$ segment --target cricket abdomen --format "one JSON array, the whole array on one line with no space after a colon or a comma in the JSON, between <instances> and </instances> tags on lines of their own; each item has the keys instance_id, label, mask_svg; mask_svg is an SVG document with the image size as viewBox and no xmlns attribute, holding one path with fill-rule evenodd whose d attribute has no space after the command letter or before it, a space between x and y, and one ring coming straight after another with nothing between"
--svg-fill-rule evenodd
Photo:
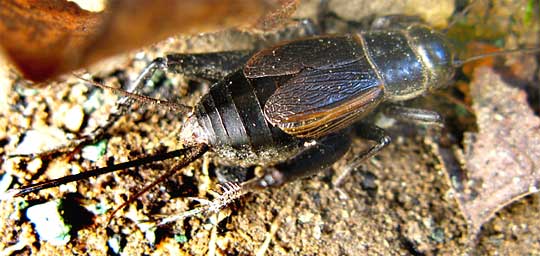
<instances>
[{"instance_id":1,"label":"cricket abdomen","mask_svg":"<svg viewBox=\"0 0 540 256\"><path fill-rule=\"evenodd\" d=\"M260 164L270 164L282 161L298 151L301 140L285 133L267 122L262 109L268 98L275 90L277 85L273 78L260 78L251 80L246 78L241 69L227 77L222 81L212 86L208 94L204 96L195 108L193 116L200 128L205 140L222 158L243 162L247 165Z\"/></svg>"}]
</instances>

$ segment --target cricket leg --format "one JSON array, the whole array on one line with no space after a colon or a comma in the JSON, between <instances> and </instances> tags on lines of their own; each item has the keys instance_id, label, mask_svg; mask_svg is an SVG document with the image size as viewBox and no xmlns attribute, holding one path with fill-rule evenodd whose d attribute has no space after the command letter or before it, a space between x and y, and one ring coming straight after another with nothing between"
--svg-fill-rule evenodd
<instances>
[{"instance_id":1,"label":"cricket leg","mask_svg":"<svg viewBox=\"0 0 540 256\"><path fill-rule=\"evenodd\" d=\"M385 130L374 125L365 123L361 123L355 126L356 135L361 138L372 141L377 143L368 149L356 155L349 161L341 172L339 176L336 177L333 182L334 187L338 187L342 184L344 179L348 176L350 172L357 168L367 159L371 158L385 147L391 142L391 138L386 134Z\"/></svg>"},{"instance_id":2,"label":"cricket leg","mask_svg":"<svg viewBox=\"0 0 540 256\"><path fill-rule=\"evenodd\" d=\"M190 198L199 202L200 206L191 210L171 215L158 221L156 225L158 226L190 217L201 214L205 215L218 212L232 202L250 192L271 187L278 187L288 182L310 176L329 168L337 161L346 154L350 146L350 139L348 133L340 133L336 134L331 134L325 137L314 140L298 153L294 156L287 160L274 166L266 168L265 172L261 177L257 177L241 183L234 182L230 182L220 185L221 191L213 200L209 200L198 198Z\"/></svg>"}]
</instances>

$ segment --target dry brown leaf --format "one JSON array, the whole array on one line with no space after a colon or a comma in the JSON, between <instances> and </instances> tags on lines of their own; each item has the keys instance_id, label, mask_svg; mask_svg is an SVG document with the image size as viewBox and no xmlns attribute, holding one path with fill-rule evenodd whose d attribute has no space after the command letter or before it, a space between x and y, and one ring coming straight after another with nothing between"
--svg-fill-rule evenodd
<instances>
[{"instance_id":1,"label":"dry brown leaf","mask_svg":"<svg viewBox=\"0 0 540 256\"><path fill-rule=\"evenodd\" d=\"M79 66L82 51L94 37L102 15L85 11L79 8L76 4L62 1L1 0L0 5L0 43L5 53L27 78L37 81L41 81L67 70L67 66Z\"/></svg>"},{"instance_id":2,"label":"dry brown leaf","mask_svg":"<svg viewBox=\"0 0 540 256\"><path fill-rule=\"evenodd\" d=\"M491 68L479 68L475 71L473 81L471 85L471 95L473 99L473 107L476 114L479 133L465 133L465 144L464 157L467 173L461 178L454 176L454 186L461 209L470 226L470 234L476 235L483 224L489 220L498 210L526 195L537 192L540 185L540 118L534 114L527 102L527 97L526 93L505 83Z\"/></svg>"},{"instance_id":3,"label":"dry brown leaf","mask_svg":"<svg viewBox=\"0 0 540 256\"><path fill-rule=\"evenodd\" d=\"M142 0L121 0L111 1L103 13L93 13L80 9L76 4L62 0L41 1L37 0L0 0L0 47L26 78L38 82L50 79L59 75L90 64L109 56L141 47L179 33L197 33L222 29L228 27L254 25L263 29L281 22L293 12L298 0L163 0L148 1Z\"/></svg>"}]
</instances>

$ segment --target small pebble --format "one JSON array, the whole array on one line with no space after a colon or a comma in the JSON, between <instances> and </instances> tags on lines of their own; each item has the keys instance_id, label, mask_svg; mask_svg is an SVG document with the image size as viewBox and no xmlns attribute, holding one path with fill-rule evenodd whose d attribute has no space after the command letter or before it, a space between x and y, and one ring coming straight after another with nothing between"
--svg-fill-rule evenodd
<instances>
[{"instance_id":1,"label":"small pebble","mask_svg":"<svg viewBox=\"0 0 540 256\"><path fill-rule=\"evenodd\" d=\"M64 127L73 132L78 132L80 129L83 123L85 114L82 106L80 105L75 105L71 106L65 104L60 107L58 111L60 112L60 117L62 120Z\"/></svg>"},{"instance_id":2,"label":"small pebble","mask_svg":"<svg viewBox=\"0 0 540 256\"><path fill-rule=\"evenodd\" d=\"M7 173L6 173L1 177L0 182L0 194L7 191L11 185L11 184L13 181L13 176Z\"/></svg>"},{"instance_id":3,"label":"small pebble","mask_svg":"<svg viewBox=\"0 0 540 256\"><path fill-rule=\"evenodd\" d=\"M61 205L61 200L57 200L33 206L28 208L26 214L28 218L34 225L40 239L58 246L67 244L71 237L69 233L71 228L71 226L65 223L60 211Z\"/></svg>"},{"instance_id":4,"label":"small pebble","mask_svg":"<svg viewBox=\"0 0 540 256\"><path fill-rule=\"evenodd\" d=\"M98 161L105 153L107 148L107 140L102 140L97 143L92 145L90 145L83 147L82 152L81 154L83 158L94 162Z\"/></svg>"},{"instance_id":5,"label":"small pebble","mask_svg":"<svg viewBox=\"0 0 540 256\"><path fill-rule=\"evenodd\" d=\"M83 104L83 109L86 113L90 113L96 110L101 107L104 103L104 95L102 91L97 90L92 92L88 98Z\"/></svg>"},{"instance_id":6,"label":"small pebble","mask_svg":"<svg viewBox=\"0 0 540 256\"><path fill-rule=\"evenodd\" d=\"M314 214L310 212L305 212L307 213L301 213L298 217L298 221L300 221L300 223L307 223L311 222L312 218L313 220Z\"/></svg>"},{"instance_id":7,"label":"small pebble","mask_svg":"<svg viewBox=\"0 0 540 256\"><path fill-rule=\"evenodd\" d=\"M445 240L445 234L443 229L441 228L434 228L430 236L432 240L433 240L438 243L443 243Z\"/></svg>"},{"instance_id":8,"label":"small pebble","mask_svg":"<svg viewBox=\"0 0 540 256\"><path fill-rule=\"evenodd\" d=\"M179 243L186 243L188 240L187 236L183 234L176 234L174 237L175 241Z\"/></svg>"},{"instance_id":9,"label":"small pebble","mask_svg":"<svg viewBox=\"0 0 540 256\"><path fill-rule=\"evenodd\" d=\"M37 130L30 130L26 131L23 141L19 144L15 150L14 154L28 154L37 153L56 148L67 143L66 134L62 130L57 128L52 127L50 128L45 128Z\"/></svg>"},{"instance_id":10,"label":"small pebble","mask_svg":"<svg viewBox=\"0 0 540 256\"><path fill-rule=\"evenodd\" d=\"M118 254L120 253L122 248L121 247L121 238L118 234L114 234L107 242L107 245L108 243L110 249L116 254Z\"/></svg>"},{"instance_id":11,"label":"small pebble","mask_svg":"<svg viewBox=\"0 0 540 256\"><path fill-rule=\"evenodd\" d=\"M33 159L29 162L28 161L26 169L29 173L34 174L35 174L42 168L43 164L42 159L40 158L37 158Z\"/></svg>"}]
</instances>

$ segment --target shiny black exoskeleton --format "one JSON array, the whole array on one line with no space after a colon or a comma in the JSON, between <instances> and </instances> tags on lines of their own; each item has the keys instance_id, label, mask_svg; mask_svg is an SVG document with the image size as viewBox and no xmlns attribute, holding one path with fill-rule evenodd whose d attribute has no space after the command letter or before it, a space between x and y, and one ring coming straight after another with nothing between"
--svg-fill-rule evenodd
<instances>
[{"instance_id":1,"label":"shiny black exoskeleton","mask_svg":"<svg viewBox=\"0 0 540 256\"><path fill-rule=\"evenodd\" d=\"M341 158L348 150L350 143L348 127L357 122L370 113L382 102L393 102L411 99L432 89L446 85L453 75L453 54L444 35L420 23L394 29L364 32L341 36L320 36L283 43L254 53L234 52L193 55L170 55L155 61L156 66L166 68L170 71L205 76L208 66L215 66L216 62L227 63L233 71L211 87L209 93L202 98L184 127L181 137L186 144L206 143L222 158L236 164L266 166L268 171L257 184L262 187L279 185L290 180L310 175L328 167ZM377 142L374 147L358 156L356 160L362 160L374 154L390 142L390 138L380 129L368 124L359 124L358 135ZM422 110L399 108L398 114L421 121L436 122L440 119L436 113ZM235 60L238 66L234 69Z\"/></svg>"}]
</instances>

